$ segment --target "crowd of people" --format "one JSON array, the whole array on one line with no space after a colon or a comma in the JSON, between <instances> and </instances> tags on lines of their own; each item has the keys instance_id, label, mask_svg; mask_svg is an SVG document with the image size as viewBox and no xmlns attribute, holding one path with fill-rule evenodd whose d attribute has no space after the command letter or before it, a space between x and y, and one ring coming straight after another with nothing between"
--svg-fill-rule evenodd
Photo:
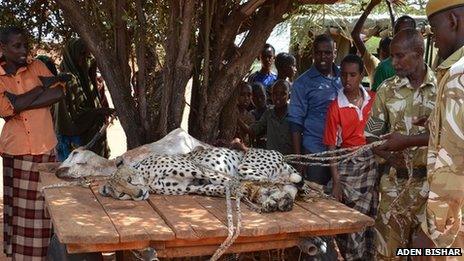
<instances>
[{"instance_id":1,"label":"crowd of people","mask_svg":"<svg viewBox=\"0 0 464 261\"><path fill-rule=\"evenodd\" d=\"M345 148L356 148L381 140L387 141L379 146L364 150L360 155L342 164L332 161L330 167L312 166L296 166L305 179L323 185L336 200L375 219L375 226L356 233L335 236L335 240L342 256L347 260L395 260L397 248L414 247L464 247L464 240L460 236L464 190L464 83L464 0L429 0L426 11L442 64L432 70L424 61L424 41L413 18L406 16L398 18L393 29L393 36L382 39L379 45L377 57L368 51L360 35L368 15L382 0L371 0L353 29L352 36L357 52L344 57L339 66L334 63L337 53L335 41L327 33L316 36L313 42L313 65L296 79L296 59L289 53L276 54L273 46L267 43L260 52L261 68L237 86L237 107L238 117L236 134L247 146L275 150L285 154L309 154ZM90 59L89 50L81 39L72 39L64 46L59 69L47 55L28 60L27 33L18 27L5 27L0 32L0 115L6 121L0 137L0 152L3 158L4 200L4 253L15 260L43 259L46 255L52 228L50 220L45 216L43 199L38 189L39 175L34 164L66 159L73 149L90 141L113 112L108 106L95 61ZM102 156L109 156L105 137L91 149ZM369 88L361 84L366 75L369 80ZM332 239L325 238L330 249Z\"/></svg>"},{"instance_id":2,"label":"crowd of people","mask_svg":"<svg viewBox=\"0 0 464 261\"><path fill-rule=\"evenodd\" d=\"M341 165L334 161L331 167L309 166L297 166L306 179L322 185L339 201L375 219L375 226L356 233L337 236L335 240L342 255L346 260L395 260L397 249L415 245L443 247L462 247L462 239L458 236L461 226L461 212L464 189L461 179L463 164L464 129L462 100L464 96L462 83L459 79L464 74L463 51L463 36L459 35L464 26L462 21L464 1L428 1L427 14L434 35L439 59L443 62L434 70L424 62L425 51L423 35L416 29L416 22L412 17L405 15L396 20L393 30L393 37L382 38L376 56L368 51L360 35L368 15L382 1L372 0L367 6L352 31L352 36L357 52L344 57L339 66L334 63L337 54L336 45L330 36L325 34L316 36L313 43L313 65L293 82L295 58L285 52L276 55L273 46L266 44L260 54L261 70L251 75L246 82L241 83L238 104L240 117L237 128L237 136L250 146L276 150L284 154L309 154L344 148L357 148L375 141L386 140L382 145L363 151L359 156ZM365 88L361 83L366 75L369 80L369 87ZM274 58L277 75L271 69ZM255 107L249 106L251 100Z\"/></svg>"}]
</instances>

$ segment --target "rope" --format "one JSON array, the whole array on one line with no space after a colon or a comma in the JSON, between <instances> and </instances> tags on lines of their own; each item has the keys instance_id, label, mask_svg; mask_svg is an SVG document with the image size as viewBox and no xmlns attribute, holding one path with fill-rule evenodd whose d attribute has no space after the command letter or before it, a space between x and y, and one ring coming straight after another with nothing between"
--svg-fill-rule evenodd
<instances>
[{"instance_id":1,"label":"rope","mask_svg":"<svg viewBox=\"0 0 464 261\"><path fill-rule=\"evenodd\" d=\"M40 191L43 195L44 190L49 189L58 188L75 186L90 187L91 184L97 181L101 181L108 180L108 177L100 178L96 179L98 178L89 179L85 177L83 178L79 178L78 180L72 181L66 181L58 183L47 185L40 188Z\"/></svg>"},{"instance_id":2,"label":"rope","mask_svg":"<svg viewBox=\"0 0 464 261\"><path fill-rule=\"evenodd\" d=\"M341 149L322 152L318 153L302 155L292 154L284 156L285 162L289 163L301 165L318 166L331 166L333 165L332 161L336 161L340 164L344 163L354 158L367 151L372 149L385 143L383 139L382 141L377 141L366 145L349 148L345 148ZM309 161L317 161L315 162L307 162ZM337 155L341 153L343 155ZM330 162L328 163L322 163L324 162Z\"/></svg>"},{"instance_id":3,"label":"rope","mask_svg":"<svg viewBox=\"0 0 464 261\"><path fill-rule=\"evenodd\" d=\"M238 237L240 233L241 221L241 213L240 202L242 195L241 190L241 186L240 181L236 178L232 178L232 180L228 182L225 189L226 199L228 230L228 236L214 253L210 260L215 261L219 259L225 252L235 241ZM236 200L237 222L235 228L233 221L233 212L231 198L231 189L236 191Z\"/></svg>"},{"instance_id":4,"label":"rope","mask_svg":"<svg viewBox=\"0 0 464 261\"><path fill-rule=\"evenodd\" d=\"M43 193L45 189L58 188L76 186L88 187L90 186L90 182L84 179L80 179L76 181L61 182L45 186L40 189L40 192Z\"/></svg>"},{"instance_id":5,"label":"rope","mask_svg":"<svg viewBox=\"0 0 464 261\"><path fill-rule=\"evenodd\" d=\"M252 209L259 210L256 212L261 212L261 208L257 206L249 199L243 195L244 188L245 184L241 183L238 177L231 177L225 173L219 171L208 169L217 175L230 178L225 187L227 215L228 236L218 248L213 255L210 260L214 261L218 260L235 241L238 237L240 233L241 221L241 208L240 204L242 197L250 205ZM371 149L384 143L386 141L378 141L370 144L353 148L348 148L312 154L302 155L290 155L284 156L285 162L306 165L331 166L333 163L320 163L326 161L339 161L339 163L343 163L361 154L366 151ZM65 182L49 185L41 188L41 192L46 189L80 185L88 187L93 182L84 178L76 181ZM264 181L250 181L263 185L284 185L290 183L283 180L270 177ZM320 198L325 193L321 193L306 183L304 184L303 191L305 199L314 198L314 191L316 191ZM234 191L236 202L236 225L234 225L234 218L232 204L232 199L231 192ZM207 169L203 165L193 163L202 170ZM319 162L305 162L310 160ZM136 258L140 257L133 252Z\"/></svg>"}]
</instances>

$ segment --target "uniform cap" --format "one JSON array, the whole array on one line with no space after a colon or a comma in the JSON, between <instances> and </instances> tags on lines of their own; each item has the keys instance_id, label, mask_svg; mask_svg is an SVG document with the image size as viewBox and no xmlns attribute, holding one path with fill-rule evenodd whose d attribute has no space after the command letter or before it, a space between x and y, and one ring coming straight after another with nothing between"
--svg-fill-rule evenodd
<instances>
[{"instance_id":1,"label":"uniform cap","mask_svg":"<svg viewBox=\"0 0 464 261\"><path fill-rule=\"evenodd\" d=\"M427 17L430 17L438 12L447 10L460 6L464 6L464 0L431 0L427 3L426 10Z\"/></svg>"}]
</instances>

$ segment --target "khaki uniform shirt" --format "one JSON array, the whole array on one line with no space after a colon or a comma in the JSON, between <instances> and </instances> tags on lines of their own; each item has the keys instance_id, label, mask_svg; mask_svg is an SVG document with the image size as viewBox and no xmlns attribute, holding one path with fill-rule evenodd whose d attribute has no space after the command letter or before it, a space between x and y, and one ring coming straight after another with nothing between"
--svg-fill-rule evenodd
<instances>
[{"instance_id":1,"label":"khaki uniform shirt","mask_svg":"<svg viewBox=\"0 0 464 261\"><path fill-rule=\"evenodd\" d=\"M464 195L464 81L464 46L447 59L437 68L438 86L436 105L429 122L430 133L428 163L428 180L430 187L429 197L426 208L427 219L422 225L423 230L435 243L439 247L448 247L452 245L459 231L461 224L461 210L463 205Z\"/></svg>"},{"instance_id":2,"label":"khaki uniform shirt","mask_svg":"<svg viewBox=\"0 0 464 261\"><path fill-rule=\"evenodd\" d=\"M419 88L414 89L407 78L402 78L395 76L384 81L378 90L374 104L366 128L366 137L377 137L392 132L397 132L406 135L415 135L423 133L427 130L423 127L413 125L412 121L414 117L418 118L430 115L434 107L436 95L436 80L434 72L429 68L427 68L427 73L423 83ZM427 147L416 147L408 149L414 168L425 167L427 159Z\"/></svg>"}]
</instances>

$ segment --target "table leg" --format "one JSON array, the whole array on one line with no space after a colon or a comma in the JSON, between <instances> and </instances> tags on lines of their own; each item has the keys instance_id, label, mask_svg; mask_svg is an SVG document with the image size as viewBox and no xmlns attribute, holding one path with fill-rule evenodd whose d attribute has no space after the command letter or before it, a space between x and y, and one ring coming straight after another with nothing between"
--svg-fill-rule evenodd
<instances>
[{"instance_id":1,"label":"table leg","mask_svg":"<svg viewBox=\"0 0 464 261\"><path fill-rule=\"evenodd\" d=\"M116 261L123 261L124 259L124 251L116 251L115 253L115 257Z\"/></svg>"}]
</instances>

